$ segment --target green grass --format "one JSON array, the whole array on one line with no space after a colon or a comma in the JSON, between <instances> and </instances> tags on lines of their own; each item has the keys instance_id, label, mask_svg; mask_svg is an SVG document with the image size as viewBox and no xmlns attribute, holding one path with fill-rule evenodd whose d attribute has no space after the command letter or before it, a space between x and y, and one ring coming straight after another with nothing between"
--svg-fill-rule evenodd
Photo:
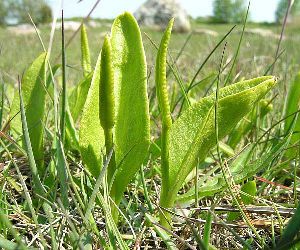
<instances>
[{"instance_id":1,"label":"green grass","mask_svg":"<svg viewBox=\"0 0 300 250\"><path fill-rule=\"evenodd\" d=\"M115 157L110 145L104 154L103 149L96 148L104 157L104 166L98 178L85 167L85 159L81 158L76 140L80 119L73 119L66 102L63 110L64 124L61 129L56 123L61 116L62 91L62 76L59 68L54 78L57 89L53 89L53 83L50 76L48 88L41 71L38 77L29 77L32 85L40 88L39 94L46 95L45 118L39 125L44 130L43 159L36 159L35 141L29 137L40 133L32 122L36 118L33 112L26 114L26 109L33 109L37 104L40 109L44 102L23 104L31 99L25 89L19 89L24 99L18 99L18 77L28 76L25 71L43 50L37 34L23 35L12 34L8 29L0 29L0 76L1 92L0 109L1 113L0 154L0 247L11 249L51 248L56 249L74 249L78 248L97 249L103 248L122 249L140 247L177 249L182 245L193 250L197 246L202 249L224 248L239 249L243 246L247 249L284 247L299 240L299 208L295 211L295 217L287 224L292 215L283 214L279 208L294 208L298 205L299 161L299 147L298 122L293 119L298 107L299 95L287 94L293 80L293 89L297 89L295 77L300 69L300 35L295 32L300 27L293 23L288 25L281 47L284 51L278 60L273 74L278 78L277 86L266 97L263 101L250 108L248 104L255 99L255 87L248 91L252 98L239 97L239 90L225 91L221 88L227 76L241 36L242 25L236 26L226 40L227 44L225 51L223 42L215 51L201 70L194 83L201 82L184 97L182 93L191 81L200 66L222 38L234 26L230 24L203 24L193 22L194 31L176 63L169 72L167 80L167 91L172 111L175 101L180 100L172 115L173 120L179 120L175 135L180 134L184 127L191 125L191 132L194 127L202 125L202 114L213 124L213 117L203 112L199 117L192 115L187 118L184 112L188 109L188 100L193 105L206 95L217 113L225 112L227 107L221 100L233 98L229 106L232 113L226 113L226 120L215 121L216 131L212 128L205 138L207 148L212 141L217 143L218 147L212 147L206 155L205 144L198 156L191 150L185 153L199 160L192 166L181 160L179 148L177 158L186 170L182 177L178 171L173 186L177 188L171 195L165 195L164 202L159 203L161 187L165 185L161 179L166 170L161 162L161 150L167 150L159 141L162 124L160 116L161 102L155 95L155 65L157 52L163 33L142 28L142 36L146 54L149 77L148 82L148 91L151 122L151 143L149 153L133 179L127 187L123 198L118 194L117 204L114 196L110 194L110 175L107 179L106 170L110 167L109 159ZM278 38L251 34L245 32L238 56L227 83L262 76L274 61ZM72 89L80 83L82 90L88 82L83 81L82 59L79 34L66 49L66 87L64 94L70 95ZM98 28L87 27L91 64L94 69L106 34L110 33L110 22L106 21ZM269 206L271 214L248 213L243 201L249 194L239 192L241 186L248 181L256 181L257 190L255 196L249 199L254 206ZM172 65L189 35L173 33L170 41L168 63ZM61 63L61 34L59 30L55 33L50 63L53 66ZM180 207L168 212L159 206L178 191L185 209ZM257 28L270 30L278 35L282 27L273 25L261 25L248 23L245 31ZM9 119L14 119L12 124L21 118L25 140L9 128ZM14 118L9 115L14 97L21 106L21 114ZM247 115L233 128L233 132L227 132L242 107ZM173 224L169 225L164 221L161 226L156 217L167 213L173 215ZM41 37L47 47L50 37L50 27L40 27ZM231 212L225 210L237 206L242 216L234 216L236 220L226 221ZM215 36L200 33L205 29L215 31L219 34ZM134 115L127 110L119 123ZM115 144L126 143L126 135L122 135ZM72 35L73 31L65 31L66 42ZM126 72L120 72L131 81L136 80ZM66 142L61 136L60 131L66 129ZM226 212L215 212L216 207L223 207ZM90 122L83 133L89 133ZM162 55L161 59L160 72L164 66ZM185 137L188 142L190 133L186 133ZM114 41L116 51L118 47L118 41ZM126 173L118 177L121 182ZM108 72L105 67L98 71ZM209 206L209 211L200 209ZM44 61L38 61L40 68ZM35 165L42 160L43 165ZM92 119L98 119L97 113ZM164 81L161 74L159 80ZM71 98L72 104L77 102ZM54 108L55 103L61 104ZM115 220L118 213L119 221ZM86 77L92 77L85 72Z\"/></svg>"}]
</instances>

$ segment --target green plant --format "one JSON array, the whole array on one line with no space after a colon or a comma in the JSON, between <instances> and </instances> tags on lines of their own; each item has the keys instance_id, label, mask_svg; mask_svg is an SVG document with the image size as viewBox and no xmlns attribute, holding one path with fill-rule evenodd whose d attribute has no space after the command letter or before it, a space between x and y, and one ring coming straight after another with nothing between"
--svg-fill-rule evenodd
<instances>
[{"instance_id":1,"label":"green plant","mask_svg":"<svg viewBox=\"0 0 300 250\"><path fill-rule=\"evenodd\" d=\"M293 144L300 140L300 136L299 132L300 128L300 118L299 120L297 111L299 110L300 90L299 86L300 82L300 73L298 73L293 80L289 86L286 104L285 108L285 112L286 120L285 118L284 129L285 133L288 133L291 128L295 119L295 123L294 132L291 139L291 144ZM298 150L294 148L290 148L288 152L290 154L294 153L294 155L298 153Z\"/></svg>"},{"instance_id":2,"label":"green plant","mask_svg":"<svg viewBox=\"0 0 300 250\"><path fill-rule=\"evenodd\" d=\"M150 138L150 128L147 93L146 90L147 76L146 71L146 61L139 28L137 23L131 14L125 13L117 18L113 24L110 37L106 38L95 68L91 85L85 105L80 125L80 139L81 153L84 161L87 167L92 174L97 177L101 168L102 164L101 150L105 147L107 155L111 150L115 150L108 169L108 181L110 188L110 195L116 205L120 203L124 191L131 180L140 167L143 162L148 150ZM112 208L116 220L117 210L113 204Z\"/></svg>"},{"instance_id":3,"label":"green plant","mask_svg":"<svg viewBox=\"0 0 300 250\"><path fill-rule=\"evenodd\" d=\"M26 118L28 126L29 134L33 152L36 163L40 174L42 174L44 170L44 130L43 126L44 118L45 107L46 89L45 85L46 81L46 53L43 53L36 59L25 73L22 79L22 88L25 110L26 108ZM15 95L10 113L14 118L11 122L11 126L13 131L18 135L22 135L22 126L21 117L19 113L20 108L19 107L20 99L18 95Z\"/></svg>"},{"instance_id":4,"label":"green plant","mask_svg":"<svg viewBox=\"0 0 300 250\"><path fill-rule=\"evenodd\" d=\"M294 178L294 199L297 203L297 165L289 164L296 162L296 149L292 158L285 154L287 148L296 145L299 140L297 132L298 88L298 78L290 87L286 108L286 117L277 122L266 115L273 108L278 109L276 94L270 99L262 99L275 84L276 80L273 76L265 76L228 85L232 79L238 78L234 67L238 61L238 50L235 55L229 72L226 64L218 73L210 70L206 76L205 68L212 55L228 36L232 29L225 35L204 60L189 84L181 79L176 63L179 56L172 60L173 50L168 51L174 19L170 21L157 49L155 72L156 100L151 74L147 74L145 54L139 27L131 14L125 13L115 20L110 34L105 37L94 69L92 65L86 28L82 25L81 36L81 52L82 78L69 94L68 89L70 80L65 73L66 62L51 68L49 55L43 54L35 60L24 75L19 95L15 95L9 119L7 115L10 105L9 85L0 85L0 125L0 152L2 158L0 164L0 246L7 249L25 248L31 236L19 226L15 228L13 217L30 224L36 236L29 246L58 249L62 243L66 248L83 249L99 248L128 249L139 243L145 235L145 230L154 230L169 249L177 249L179 241L192 250L197 243L200 249L210 249L215 237L213 226L215 221L234 236L238 243L250 249L256 244L260 247L267 247L270 242L264 238L263 229L257 234L251 213L244 205L249 203L269 205L271 201L281 227L280 212L291 211L277 206L276 200L288 188L281 185L274 189L269 197L264 196L264 188L268 183L249 181L256 175L276 184ZM223 218L235 220L249 218L247 225L257 235L252 242L246 241L232 227L221 220L218 199L223 199L226 190L230 191L233 206L237 206L241 216L236 213L228 216L228 207ZM169 228L172 223L170 213L177 217L180 210L166 211L187 203L192 204L185 218L177 226L190 228L189 241ZM299 229L297 221L299 214L296 210L296 214L282 235L277 246L282 248L294 244L293 240ZM199 206L203 197L214 203L206 213ZM152 127L154 140L150 146L150 117L158 126ZM206 219L204 230L195 225L197 219ZM170 85L172 91L170 94L168 83L175 79L180 87ZM160 190L160 208L153 202ZM118 225L118 214L122 215L122 225ZM246 181L240 192L237 185ZM11 117L11 131L6 131ZM272 235L273 246L276 246L275 235ZM35 156L45 151L42 158ZM14 180L16 171L19 182ZM294 173L285 170L294 168ZM139 169L140 175L133 178ZM65 141L61 132L65 130ZM151 98L148 99L147 86ZM155 242L156 247L163 242ZM285 127L279 126L284 121ZM12 239L13 244L5 239ZM211 90L216 93L207 94ZM158 211L164 211L158 216Z\"/></svg>"},{"instance_id":5,"label":"green plant","mask_svg":"<svg viewBox=\"0 0 300 250\"><path fill-rule=\"evenodd\" d=\"M166 83L166 61L167 49L171 31L173 20L171 20L166 30L161 42L157 57L156 68L156 78L158 98L162 115L162 134L161 138L162 142L162 189L160 201L161 206L167 208L172 208L176 200L177 193L181 188L186 178L197 163L203 161L209 150L216 145L215 134L214 112L215 96L211 95L202 99L196 104L184 111L178 119L171 126L171 120ZM274 85L276 81L274 77L270 76L266 76L237 83L223 88L219 90L218 111L218 115L217 119L219 127L219 140L227 135L245 115L253 109L255 103L261 99ZM165 219L169 217L161 213L161 222L165 227L169 224Z\"/></svg>"},{"instance_id":6,"label":"green plant","mask_svg":"<svg viewBox=\"0 0 300 250\"><path fill-rule=\"evenodd\" d=\"M232 1L230 0L215 0L213 4L214 21L220 23L227 23L231 22L232 16Z\"/></svg>"},{"instance_id":7,"label":"green plant","mask_svg":"<svg viewBox=\"0 0 300 250\"><path fill-rule=\"evenodd\" d=\"M213 22L220 23L229 23L233 22L235 23L239 23L243 22L243 19L247 11L244 0L214 0L213 5Z\"/></svg>"},{"instance_id":8,"label":"green plant","mask_svg":"<svg viewBox=\"0 0 300 250\"><path fill-rule=\"evenodd\" d=\"M44 2L41 6L39 10L39 14L37 20L36 18L36 23L43 24L51 23L53 17L52 14L52 10L50 6Z\"/></svg>"},{"instance_id":9,"label":"green plant","mask_svg":"<svg viewBox=\"0 0 300 250\"><path fill-rule=\"evenodd\" d=\"M47 4L45 0L16 0L18 1L12 0L6 0L7 5L9 6L8 11L9 16L17 19L18 23L29 23L31 22L29 16L28 18L28 13L30 14L36 24L40 24L50 22L52 19L52 12L51 7Z\"/></svg>"},{"instance_id":10,"label":"green plant","mask_svg":"<svg viewBox=\"0 0 300 250\"><path fill-rule=\"evenodd\" d=\"M4 0L0 0L0 26L2 26L6 25L7 19L6 21L8 12L8 7Z\"/></svg>"},{"instance_id":11,"label":"green plant","mask_svg":"<svg viewBox=\"0 0 300 250\"><path fill-rule=\"evenodd\" d=\"M276 23L282 23L288 7L289 3L289 1L287 0L280 0L278 3L275 13L275 17ZM291 8L291 18L292 18L297 15L299 15L300 6L299 1L300 0L296 0L292 2L294 3L293 4Z\"/></svg>"}]
</instances>

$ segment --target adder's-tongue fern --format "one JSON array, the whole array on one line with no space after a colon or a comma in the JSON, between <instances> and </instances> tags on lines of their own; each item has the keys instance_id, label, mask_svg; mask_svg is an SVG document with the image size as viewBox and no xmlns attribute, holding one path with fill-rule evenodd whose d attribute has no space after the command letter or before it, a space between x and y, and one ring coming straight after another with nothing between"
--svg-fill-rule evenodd
<instances>
[{"instance_id":1,"label":"adder's-tongue fern","mask_svg":"<svg viewBox=\"0 0 300 250\"><path fill-rule=\"evenodd\" d=\"M155 76L156 88L159 106L161 113L162 126L161 137L161 158L162 180L163 182L161 194L160 205L164 207L168 207L169 206L163 202L168 201L164 198L169 191L169 132L172 124L172 120L170 110L170 106L168 98L167 83L166 73L167 57L167 53L168 45L170 40L174 19L171 19L163 36L158 52L156 62L156 69ZM168 222L165 219L170 220L169 214L161 214L161 222L164 226L168 226Z\"/></svg>"}]
</instances>

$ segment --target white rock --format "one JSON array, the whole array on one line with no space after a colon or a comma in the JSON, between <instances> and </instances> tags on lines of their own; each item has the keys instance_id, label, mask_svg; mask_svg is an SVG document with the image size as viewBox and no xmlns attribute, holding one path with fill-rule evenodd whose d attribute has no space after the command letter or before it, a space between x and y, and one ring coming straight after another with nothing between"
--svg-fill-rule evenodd
<instances>
[{"instance_id":1,"label":"white rock","mask_svg":"<svg viewBox=\"0 0 300 250\"><path fill-rule=\"evenodd\" d=\"M75 31L81 26L81 22L73 21L65 21L64 24L64 29L66 30ZM56 29L61 29L61 22L57 22L56 25ZM53 25L51 24L50 24L51 26Z\"/></svg>"},{"instance_id":2,"label":"white rock","mask_svg":"<svg viewBox=\"0 0 300 250\"><path fill-rule=\"evenodd\" d=\"M139 24L149 27L154 28L164 29L172 17L175 17L175 21L173 30L179 32L185 32L190 31L191 27L189 17L187 13L176 0L147 0L134 14Z\"/></svg>"},{"instance_id":3,"label":"white rock","mask_svg":"<svg viewBox=\"0 0 300 250\"><path fill-rule=\"evenodd\" d=\"M246 28L245 33L256 35L260 35L258 36L264 37L278 39L279 37L279 35L274 33L273 31L268 29L255 28L253 29L247 29Z\"/></svg>"},{"instance_id":4,"label":"white rock","mask_svg":"<svg viewBox=\"0 0 300 250\"><path fill-rule=\"evenodd\" d=\"M87 25L93 28L96 28L101 26L100 23L93 20L92 20L88 22Z\"/></svg>"},{"instance_id":5,"label":"white rock","mask_svg":"<svg viewBox=\"0 0 300 250\"><path fill-rule=\"evenodd\" d=\"M35 34L36 32L35 27L34 29L33 25L27 24L20 24L20 25L8 27L7 30L16 35L24 35Z\"/></svg>"},{"instance_id":6,"label":"white rock","mask_svg":"<svg viewBox=\"0 0 300 250\"><path fill-rule=\"evenodd\" d=\"M195 29L193 32L196 34L203 35L201 34L211 36L215 37L218 36L218 32L212 30L199 28L200 29Z\"/></svg>"}]
</instances>

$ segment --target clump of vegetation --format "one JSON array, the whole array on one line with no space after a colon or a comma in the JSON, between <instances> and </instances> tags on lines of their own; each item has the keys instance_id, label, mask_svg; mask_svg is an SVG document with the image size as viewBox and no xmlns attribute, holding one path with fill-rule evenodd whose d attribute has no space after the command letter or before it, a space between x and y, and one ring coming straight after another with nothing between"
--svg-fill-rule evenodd
<instances>
[{"instance_id":1,"label":"clump of vegetation","mask_svg":"<svg viewBox=\"0 0 300 250\"><path fill-rule=\"evenodd\" d=\"M213 5L213 16L212 21L218 23L242 23L245 15L247 11L247 7L244 0L214 0Z\"/></svg>"},{"instance_id":2,"label":"clump of vegetation","mask_svg":"<svg viewBox=\"0 0 300 250\"><path fill-rule=\"evenodd\" d=\"M281 0L280 0L278 4L276 9L275 16L276 23L282 23L284 19L287 9L289 5L289 1ZM299 16L300 7L299 0L294 0L296 1L292 1L292 3L289 18L293 19L294 17Z\"/></svg>"},{"instance_id":3,"label":"clump of vegetation","mask_svg":"<svg viewBox=\"0 0 300 250\"><path fill-rule=\"evenodd\" d=\"M58 249L64 248L77 249L136 249L140 247L177 249L182 247L192 249L214 249L215 245L221 248L235 247L248 249L259 248L283 249L297 245L300 224L298 218L300 208L294 209L297 205L297 162L299 137L296 131L299 127L298 106L300 96L298 89L299 75L289 88L284 115L275 116L276 121L270 120L270 114L277 105L276 92L278 78L268 75L276 60L259 76L248 80L234 74L240 46L230 64L225 64L224 50L217 71L197 82L198 75L212 55L230 34L233 28L224 36L204 60L187 84L183 81L169 47L174 19L171 19L158 45L148 36L155 50L155 65L152 78L147 62L142 33L134 17L129 13L124 13L114 20L110 33L105 35L100 53L91 50L86 27L81 26L81 81L69 90L66 59L65 33L62 29L61 64L52 65L51 54L44 50L18 80L18 90L12 95L8 85L1 84L0 126L0 151L2 159L0 185L0 246L7 249L28 249L32 247ZM221 229L231 239L223 245L219 245ZM95 52L98 56L95 66L91 57ZM271 220L262 217L264 213L272 214ZM176 83L173 88L170 78ZM287 202L294 202L291 208Z\"/></svg>"},{"instance_id":4,"label":"clump of vegetation","mask_svg":"<svg viewBox=\"0 0 300 250\"><path fill-rule=\"evenodd\" d=\"M22 23L32 23L28 15L30 14L36 24L41 24L48 23L52 21L52 11L51 7L47 4L45 0L19 0L15 1L9 0L0 0L0 9L1 13L0 21L0 25L5 25L10 22L11 18L13 22Z\"/></svg>"},{"instance_id":5,"label":"clump of vegetation","mask_svg":"<svg viewBox=\"0 0 300 250\"><path fill-rule=\"evenodd\" d=\"M6 4L2 1L0 1L0 26L4 26L6 23L6 18L8 10Z\"/></svg>"}]
</instances>

